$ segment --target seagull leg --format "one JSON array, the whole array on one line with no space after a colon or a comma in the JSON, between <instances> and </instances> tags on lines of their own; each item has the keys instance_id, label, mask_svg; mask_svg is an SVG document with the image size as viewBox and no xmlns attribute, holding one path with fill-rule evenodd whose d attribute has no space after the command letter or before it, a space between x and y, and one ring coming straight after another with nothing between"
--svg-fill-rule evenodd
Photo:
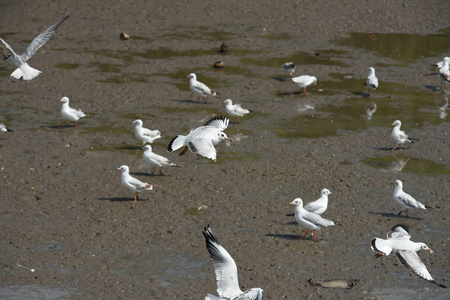
<instances>
[{"instance_id":1,"label":"seagull leg","mask_svg":"<svg viewBox=\"0 0 450 300\"><path fill-rule=\"evenodd\" d=\"M180 152L179 156L180 156L184 155L187 151L188 150L188 146L185 146L184 150L181 152Z\"/></svg>"},{"instance_id":2,"label":"seagull leg","mask_svg":"<svg viewBox=\"0 0 450 300\"><path fill-rule=\"evenodd\" d=\"M406 215L406 218L408 218L408 209L407 209L403 211L400 211L398 214L399 217L404 211Z\"/></svg>"},{"instance_id":3,"label":"seagull leg","mask_svg":"<svg viewBox=\"0 0 450 300\"><path fill-rule=\"evenodd\" d=\"M310 95L309 94L308 92L307 94L306 88L307 87L303 88L303 90L306 96Z\"/></svg>"},{"instance_id":4,"label":"seagull leg","mask_svg":"<svg viewBox=\"0 0 450 300\"><path fill-rule=\"evenodd\" d=\"M64 121L57 127L60 129L61 129L63 125L64 125L66 121Z\"/></svg>"},{"instance_id":5,"label":"seagull leg","mask_svg":"<svg viewBox=\"0 0 450 300\"><path fill-rule=\"evenodd\" d=\"M309 230L306 230L305 234L303 234L305 235L301 237L301 239L305 239L305 238L309 232Z\"/></svg>"},{"instance_id":6,"label":"seagull leg","mask_svg":"<svg viewBox=\"0 0 450 300\"><path fill-rule=\"evenodd\" d=\"M376 253L375 256L377 258L384 256L382 255L384 254Z\"/></svg>"},{"instance_id":7,"label":"seagull leg","mask_svg":"<svg viewBox=\"0 0 450 300\"><path fill-rule=\"evenodd\" d=\"M313 229L314 237L314 242L317 242L316 233L315 229L314 231Z\"/></svg>"},{"instance_id":8,"label":"seagull leg","mask_svg":"<svg viewBox=\"0 0 450 300\"><path fill-rule=\"evenodd\" d=\"M394 145L396 146L391 150L393 152L398 146L398 144Z\"/></svg>"},{"instance_id":9,"label":"seagull leg","mask_svg":"<svg viewBox=\"0 0 450 300\"><path fill-rule=\"evenodd\" d=\"M134 198L135 199L131 202L134 203L138 200L138 194L139 193L135 192Z\"/></svg>"},{"instance_id":10,"label":"seagull leg","mask_svg":"<svg viewBox=\"0 0 450 300\"><path fill-rule=\"evenodd\" d=\"M78 127L76 121L71 122L74 124L75 129L79 128Z\"/></svg>"},{"instance_id":11,"label":"seagull leg","mask_svg":"<svg viewBox=\"0 0 450 300\"><path fill-rule=\"evenodd\" d=\"M159 172L161 176L165 176L164 175L162 171L162 168L161 166Z\"/></svg>"}]
</instances>

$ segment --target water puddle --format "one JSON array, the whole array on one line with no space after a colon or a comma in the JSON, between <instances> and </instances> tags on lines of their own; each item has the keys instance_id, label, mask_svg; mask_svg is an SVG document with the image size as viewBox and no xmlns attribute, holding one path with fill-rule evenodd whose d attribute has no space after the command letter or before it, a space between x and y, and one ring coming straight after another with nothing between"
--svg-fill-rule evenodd
<instances>
[{"instance_id":1,"label":"water puddle","mask_svg":"<svg viewBox=\"0 0 450 300\"><path fill-rule=\"evenodd\" d=\"M384 34L372 33L349 33L348 37L342 38L336 41L336 45L347 46L364 49L370 51L376 52L377 55L391 58L399 62L404 65L408 64L424 57L435 56L439 54L443 56L447 54L450 47L450 28L441 30L442 34L430 35L421 35L390 33Z\"/></svg>"},{"instance_id":2,"label":"water puddle","mask_svg":"<svg viewBox=\"0 0 450 300\"><path fill-rule=\"evenodd\" d=\"M71 70L76 69L81 66L79 65L81 64L75 63L59 63L55 64L55 67L60 69Z\"/></svg>"},{"instance_id":3,"label":"water puddle","mask_svg":"<svg viewBox=\"0 0 450 300\"><path fill-rule=\"evenodd\" d=\"M389 170L395 172L400 172L413 173L421 175L429 176L450 175L450 168L443 164L439 164L435 162L425 159L420 159L408 156L402 153L397 155L390 155L381 157L371 158L366 158L362 160L362 162L374 168L378 169L382 169Z\"/></svg>"}]
</instances>

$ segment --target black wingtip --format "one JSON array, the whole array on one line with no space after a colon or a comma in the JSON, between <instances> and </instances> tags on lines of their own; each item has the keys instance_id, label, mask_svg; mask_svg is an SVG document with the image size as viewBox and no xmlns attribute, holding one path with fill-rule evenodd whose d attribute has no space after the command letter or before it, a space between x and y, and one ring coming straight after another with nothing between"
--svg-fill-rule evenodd
<instances>
[{"instance_id":1,"label":"black wingtip","mask_svg":"<svg viewBox=\"0 0 450 300\"><path fill-rule=\"evenodd\" d=\"M172 139L169 143L167 147L167 149L169 152L173 152L174 150L173 151L172 147L174 140L179 136L176 136L176 137Z\"/></svg>"},{"instance_id":2,"label":"black wingtip","mask_svg":"<svg viewBox=\"0 0 450 300\"><path fill-rule=\"evenodd\" d=\"M216 116L218 117L214 117L206 122L204 125L204 126L208 126L211 123L217 120L224 121L225 123L228 119L229 121L229 118L224 116Z\"/></svg>"},{"instance_id":3,"label":"black wingtip","mask_svg":"<svg viewBox=\"0 0 450 300\"><path fill-rule=\"evenodd\" d=\"M405 231L409 233L409 226L405 224L396 224L398 225L394 225L391 229L391 231L394 231L396 227L400 227L404 229Z\"/></svg>"}]
</instances>

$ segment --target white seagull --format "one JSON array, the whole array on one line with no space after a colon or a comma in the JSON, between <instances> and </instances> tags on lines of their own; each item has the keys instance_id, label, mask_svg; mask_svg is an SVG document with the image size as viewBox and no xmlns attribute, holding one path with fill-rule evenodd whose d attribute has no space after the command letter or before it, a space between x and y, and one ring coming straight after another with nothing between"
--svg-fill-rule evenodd
<instances>
[{"instance_id":1,"label":"white seagull","mask_svg":"<svg viewBox=\"0 0 450 300\"><path fill-rule=\"evenodd\" d=\"M152 130L145 128L143 128L143 121L139 119L138 119L134 121L129 124L135 124L135 135L138 139L142 141L141 150L145 144L148 143L152 143L156 139L161 138L161 134L159 130Z\"/></svg>"},{"instance_id":2,"label":"white seagull","mask_svg":"<svg viewBox=\"0 0 450 300\"><path fill-rule=\"evenodd\" d=\"M193 153L216 161L216 150L214 146L225 140L231 141L223 131L228 127L229 122L229 118L221 116L215 117L206 122L204 126L199 127L191 131L187 136L179 135L171 140L167 148L170 153L184 146L184 150L179 155L185 154L188 149Z\"/></svg>"},{"instance_id":3,"label":"white seagull","mask_svg":"<svg viewBox=\"0 0 450 300\"><path fill-rule=\"evenodd\" d=\"M63 118L65 119L59 127L60 129L65 124L66 120L67 120L71 121L74 125L75 128L78 128L76 121L80 119L81 118L86 116L82 110L81 109L77 110L69 107L69 98L67 97L63 97L58 101L63 103L61 107L60 113Z\"/></svg>"},{"instance_id":4,"label":"white seagull","mask_svg":"<svg viewBox=\"0 0 450 300\"><path fill-rule=\"evenodd\" d=\"M281 67L281 68L289 77L293 77L293 74L295 70L295 66L293 62L285 62Z\"/></svg>"},{"instance_id":5,"label":"white seagull","mask_svg":"<svg viewBox=\"0 0 450 300\"><path fill-rule=\"evenodd\" d=\"M12 132L12 130L8 128L7 127L5 124L0 124L0 131L3 132Z\"/></svg>"},{"instance_id":6,"label":"white seagull","mask_svg":"<svg viewBox=\"0 0 450 300\"><path fill-rule=\"evenodd\" d=\"M292 82L293 82L299 86L304 91L305 95L309 95L309 93L307 93L306 88L307 87L312 84L314 84L315 87L317 83L317 78L313 76L306 75L302 75L300 76L291 78Z\"/></svg>"},{"instance_id":7,"label":"white seagull","mask_svg":"<svg viewBox=\"0 0 450 300\"><path fill-rule=\"evenodd\" d=\"M417 243L410 240L409 229L407 225L399 224L392 227L390 231L387 234L387 239L373 238L371 242L371 249L376 252L375 257L388 256L392 251L397 257L402 265L421 278L445 288L446 286L436 283L419 257L416 252L420 250L426 250L433 254L433 252L425 243Z\"/></svg>"},{"instance_id":8,"label":"white seagull","mask_svg":"<svg viewBox=\"0 0 450 300\"><path fill-rule=\"evenodd\" d=\"M238 279L238 271L235 262L228 252L220 244L212 232L208 224L208 227L204 228L203 234L205 238L207 248L214 266L216 277L219 297L209 294L208 293L204 300L262 300L262 294L263 290L260 288L253 288L244 292L240 289Z\"/></svg>"},{"instance_id":9,"label":"white seagull","mask_svg":"<svg viewBox=\"0 0 450 300\"><path fill-rule=\"evenodd\" d=\"M195 73L191 73L186 77L190 79L189 83L190 87L191 90L199 95L203 98L204 102L207 102L207 98L210 94L212 96L216 96L216 92L212 90L207 86L204 83L197 81L197 77Z\"/></svg>"},{"instance_id":10,"label":"white seagull","mask_svg":"<svg viewBox=\"0 0 450 300\"><path fill-rule=\"evenodd\" d=\"M5 59L9 59L12 63L18 67L11 75L13 77L17 79L31 80L37 76L42 72L29 66L27 62L35 53L38 49L44 45L55 31L69 16L66 16L51 26L35 38L29 45L23 54L17 55L11 47L4 40L0 38L1 43L7 48L10 53Z\"/></svg>"},{"instance_id":11,"label":"white seagull","mask_svg":"<svg viewBox=\"0 0 450 300\"><path fill-rule=\"evenodd\" d=\"M394 201L402 207L406 209L407 210L401 211L400 211L398 215L400 215L404 212L406 213L406 217L408 217L408 209L416 209L414 208L426 209L425 205L424 205L415 199L410 195L404 192L403 189L403 185L401 180L397 180L390 184L394 185L394 189L393 196Z\"/></svg>"},{"instance_id":12,"label":"white seagull","mask_svg":"<svg viewBox=\"0 0 450 300\"><path fill-rule=\"evenodd\" d=\"M143 159L153 167L159 167L160 169L160 174L163 175L162 170L163 167L169 166L173 167L177 167L177 165L166 158L153 152L152 151L152 147L149 145L145 145L144 149L143 158Z\"/></svg>"},{"instance_id":13,"label":"white seagull","mask_svg":"<svg viewBox=\"0 0 450 300\"><path fill-rule=\"evenodd\" d=\"M444 57L443 60L437 63L436 62L436 66L439 68L442 68L445 62L445 61L449 61L450 63L450 57Z\"/></svg>"},{"instance_id":14,"label":"white seagull","mask_svg":"<svg viewBox=\"0 0 450 300\"><path fill-rule=\"evenodd\" d=\"M310 229L314 234L314 242L317 242L316 234L316 230L320 230L322 226L323 227L334 226L335 224L333 221L322 218L320 215L306 211L303 207L303 201L299 198L295 198L290 204L295 206L294 216L296 221L303 227L307 229L305 233L301 238L304 239L307 235Z\"/></svg>"},{"instance_id":15,"label":"white seagull","mask_svg":"<svg viewBox=\"0 0 450 300\"><path fill-rule=\"evenodd\" d=\"M375 74L375 70L373 67L369 67L368 72L368 76L366 80L365 85L370 89L377 89L378 87L378 80Z\"/></svg>"},{"instance_id":16,"label":"white seagull","mask_svg":"<svg viewBox=\"0 0 450 300\"><path fill-rule=\"evenodd\" d=\"M443 90L444 85L446 82L450 82L450 68L449 70L450 58L449 58L446 57L443 62L442 68L441 66L439 69L439 74L441 81L441 90Z\"/></svg>"},{"instance_id":17,"label":"white seagull","mask_svg":"<svg viewBox=\"0 0 450 300\"><path fill-rule=\"evenodd\" d=\"M321 194L320 198L315 201L311 202L304 206L305 210L319 215L323 214L326 210L328 205L328 195L334 195L327 189L325 188L321 190Z\"/></svg>"},{"instance_id":18,"label":"white seagull","mask_svg":"<svg viewBox=\"0 0 450 300\"><path fill-rule=\"evenodd\" d=\"M396 144L394 148L390 151L394 151L399 145L399 144L403 144L406 142L413 143L415 142L413 141L418 139L413 139L408 137L408 135L406 135L404 131L400 130L401 125L401 121L400 120L396 120L390 125L394 126L394 127L391 133L391 137L395 140ZM402 150L400 147L400 151Z\"/></svg>"},{"instance_id":19,"label":"white seagull","mask_svg":"<svg viewBox=\"0 0 450 300\"><path fill-rule=\"evenodd\" d=\"M145 183L133 177L129 174L129 168L126 164L121 166L115 169L117 170L121 170L122 171L121 176L121 181L123 185L134 192L134 201L131 202L136 202L138 199L138 193L144 191L152 190L153 188L152 184Z\"/></svg>"},{"instance_id":20,"label":"white seagull","mask_svg":"<svg viewBox=\"0 0 450 300\"><path fill-rule=\"evenodd\" d=\"M223 102L224 104L225 102L225 109L228 114L238 117L238 122L240 122L240 118L244 116L246 114L250 113L251 112L247 109L242 108L240 104L233 104L231 99L228 99Z\"/></svg>"}]
</instances>

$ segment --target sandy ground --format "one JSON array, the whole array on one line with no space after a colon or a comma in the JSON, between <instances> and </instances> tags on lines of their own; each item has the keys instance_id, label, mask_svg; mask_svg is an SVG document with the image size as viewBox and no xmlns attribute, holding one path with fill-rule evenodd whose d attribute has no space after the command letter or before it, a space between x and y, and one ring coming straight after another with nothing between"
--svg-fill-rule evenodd
<instances>
[{"instance_id":1,"label":"sandy ground","mask_svg":"<svg viewBox=\"0 0 450 300\"><path fill-rule=\"evenodd\" d=\"M126 1L119 4L115 1L5 1L0 12L0 36L20 53L37 34L68 13L72 15L29 62L43 73L29 83L8 77L14 68L7 60L0 63L0 120L15 131L0 135L1 182L2 265L0 295L2 299L199 299L216 291L215 275L201 233L207 223L238 264L241 288L263 287L265 299L448 299L449 291L412 276L391 256L375 260L369 244L374 236L382 237L396 223L408 223L413 240L426 242L435 254L419 253L437 282L449 285L450 228L448 201L449 181L448 118L439 118L435 101L443 98L433 64L443 58L450 48L448 29L436 51L404 64L376 52L335 43L352 32L375 34L381 43L383 34L435 35L448 26L449 1L315 1L302 3L291 1L178 1ZM239 124L233 119L226 133L235 141L218 145L217 164L189 153L181 157L164 151L170 139L202 124L212 117L225 113L221 102L229 97L254 111ZM318 232L319 242L298 239L305 230L294 223L290 201L299 196L307 202L315 200L324 186L334 192L325 216L339 224ZM154 151L173 159L181 167L165 170L166 176L152 175L141 158L142 154L129 122L142 118L146 127L160 129L164 136L153 144ZM404 180L405 190L434 209L410 212L411 218L396 217L400 209L394 204L389 183L396 179ZM310 96L303 96L295 86L284 81L279 65L295 55L301 60L295 75L310 74L319 78L318 87L308 89ZM135 176L154 185L156 190L141 194L141 200L131 204L133 194L120 184L120 175L113 169L127 163ZM406 119L405 130L421 141L391 155L390 123L398 118ZM82 108L88 116L79 121L79 129L68 126L58 130L60 97L69 96L73 108ZM185 76L192 72L220 93L207 104L197 103ZM359 279L354 289L329 289L309 285L308 279ZM380 89L369 97L362 94L367 67L375 64L381 81ZM395 164L406 160L408 171L362 162L376 157ZM364 119L364 106L374 98L379 107L371 122ZM349 91L336 76L351 75L355 84ZM229 54L216 52L223 41L230 45ZM224 70L212 69L213 62L224 60ZM132 38L126 41L119 40L119 32L127 32ZM202 205L208 206L201 214L195 210ZM405 88L409 95L396 93Z\"/></svg>"}]
</instances>

